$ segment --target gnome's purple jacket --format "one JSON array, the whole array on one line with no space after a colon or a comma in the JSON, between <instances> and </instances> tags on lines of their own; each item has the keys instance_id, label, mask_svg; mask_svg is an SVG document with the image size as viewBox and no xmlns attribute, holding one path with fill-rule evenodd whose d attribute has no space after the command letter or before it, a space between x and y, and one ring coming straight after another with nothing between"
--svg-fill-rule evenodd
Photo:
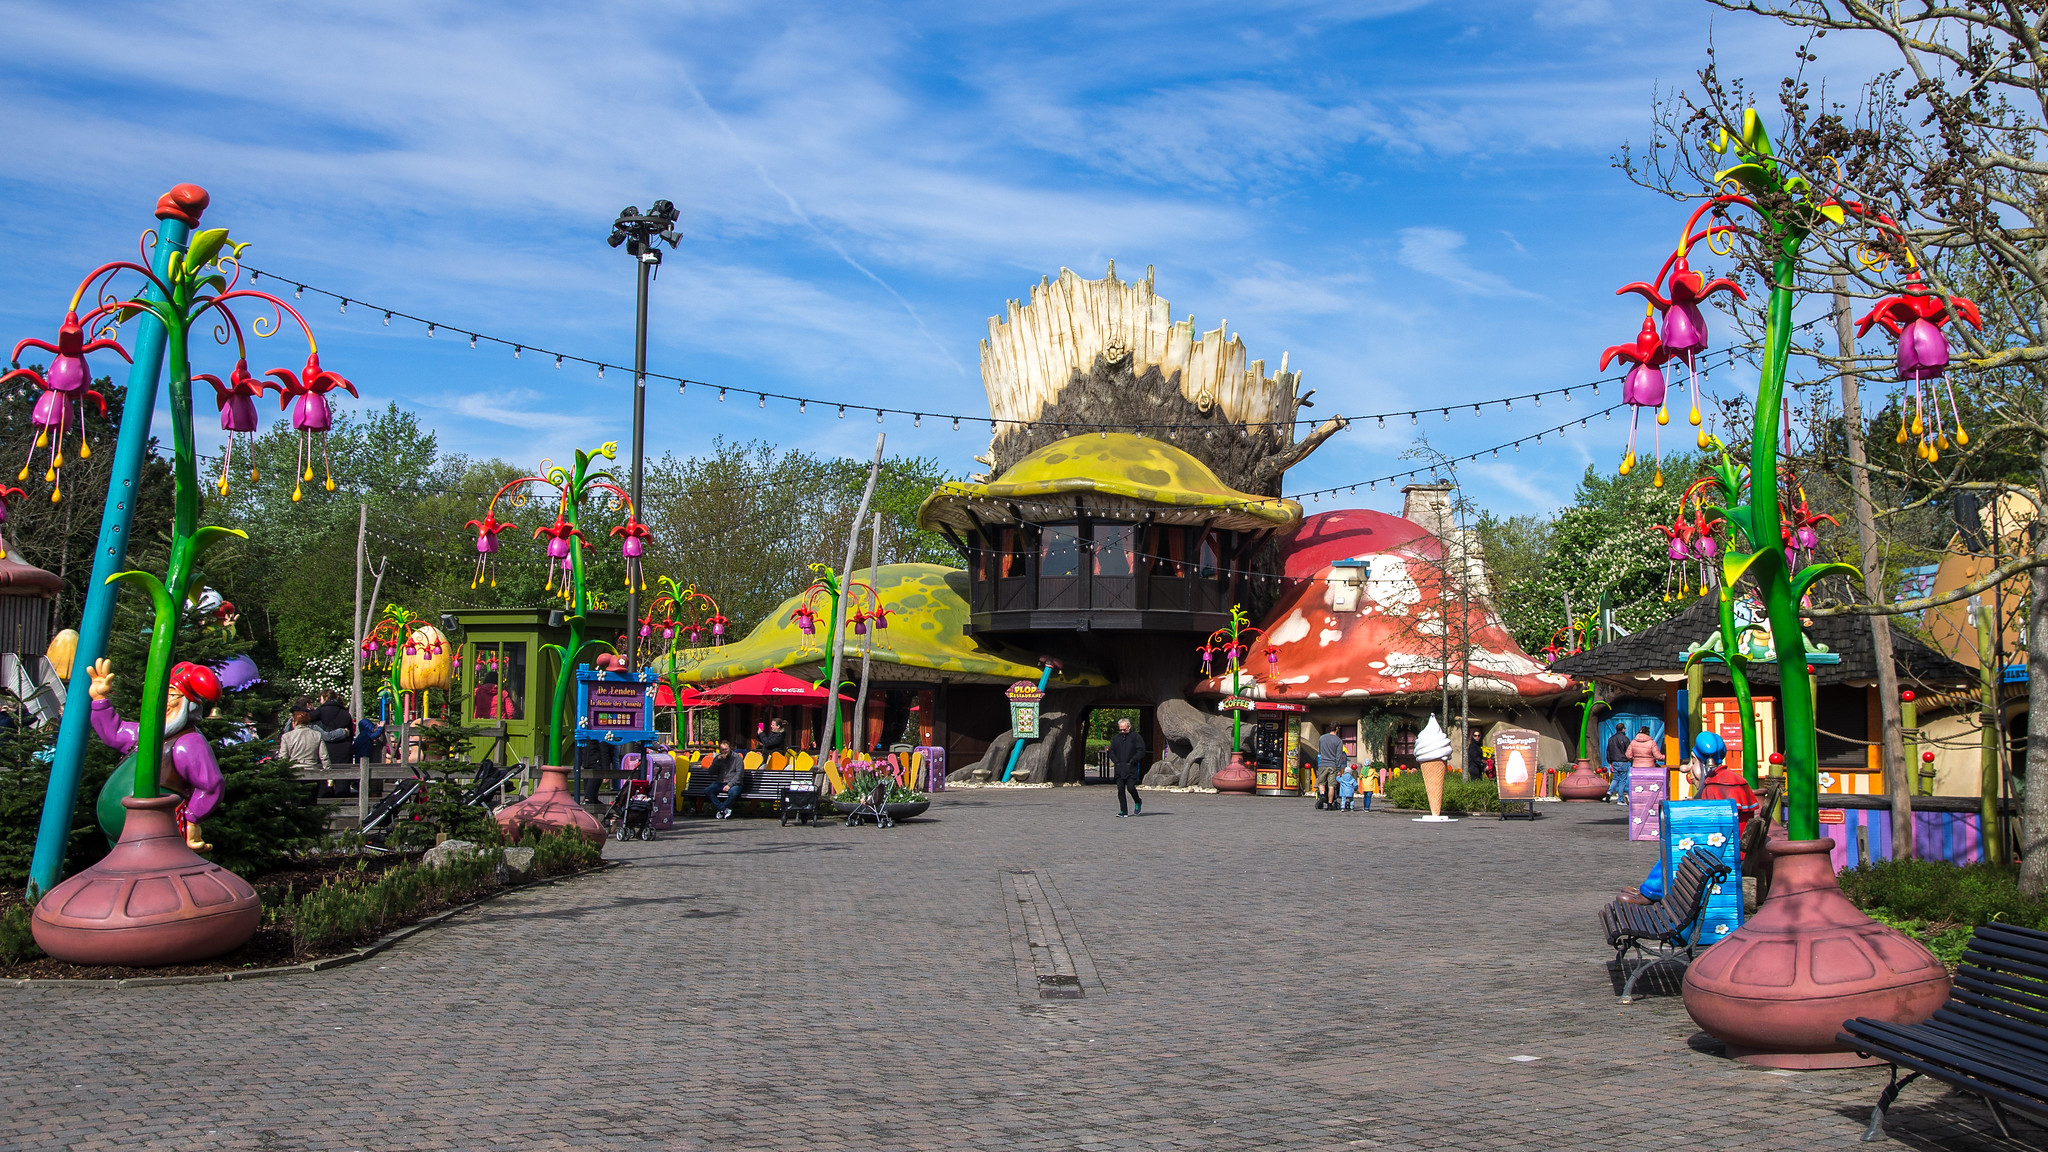
<instances>
[{"instance_id":1,"label":"gnome's purple jacket","mask_svg":"<svg viewBox=\"0 0 2048 1152\"><path fill-rule=\"evenodd\" d=\"M223 782L217 761L206 739L196 731L188 729L178 733L166 742L167 755L160 771L160 784L163 789L186 796L185 818L193 821L202 820L212 812L220 800ZM91 706L91 720L94 731L102 741L117 752L125 754L134 751L138 741L138 724L134 721L122 721L109 701L95 700Z\"/></svg>"}]
</instances>

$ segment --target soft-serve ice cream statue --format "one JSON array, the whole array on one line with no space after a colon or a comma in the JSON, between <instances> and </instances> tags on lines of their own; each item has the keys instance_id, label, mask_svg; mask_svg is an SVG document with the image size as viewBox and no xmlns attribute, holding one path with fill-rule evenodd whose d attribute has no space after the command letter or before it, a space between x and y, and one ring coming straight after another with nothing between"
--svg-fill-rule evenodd
<instances>
[{"instance_id":1,"label":"soft-serve ice cream statue","mask_svg":"<svg viewBox=\"0 0 2048 1152\"><path fill-rule=\"evenodd\" d=\"M1420 822L1451 822L1454 818L1442 816L1443 795L1447 766L1452 754L1452 743L1433 714L1423 731L1418 734L1414 746L1414 754L1420 766L1430 810L1430 816L1414 818Z\"/></svg>"}]
</instances>

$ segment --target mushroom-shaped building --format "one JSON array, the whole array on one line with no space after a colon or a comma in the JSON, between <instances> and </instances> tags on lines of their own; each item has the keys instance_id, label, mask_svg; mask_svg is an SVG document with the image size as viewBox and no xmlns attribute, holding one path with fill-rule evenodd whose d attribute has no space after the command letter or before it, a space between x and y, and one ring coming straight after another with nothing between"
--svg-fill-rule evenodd
<instances>
[{"instance_id":1,"label":"mushroom-shaped building","mask_svg":"<svg viewBox=\"0 0 2048 1152\"><path fill-rule=\"evenodd\" d=\"M1310 516L1283 549L1287 589L1263 622L1266 631L1245 658L1246 671L1257 678L1238 694L1249 699L1305 704L1314 727L1356 737L1365 716L1392 713L1419 721L1438 708L1448 685L1454 714L1468 693L1476 728L1509 718L1527 726L1536 707L1558 700L1570 678L1547 671L1519 648L1488 604L1480 564L1452 535L1450 542L1415 520L1369 510L1342 510ZM1403 764L1411 736L1398 721L1388 750L1366 749L1364 759ZM1435 485L1410 488L1410 512L1445 490ZM1219 675L1196 686L1197 695L1224 696L1228 679ZM1376 740L1375 724L1361 726Z\"/></svg>"}]
</instances>

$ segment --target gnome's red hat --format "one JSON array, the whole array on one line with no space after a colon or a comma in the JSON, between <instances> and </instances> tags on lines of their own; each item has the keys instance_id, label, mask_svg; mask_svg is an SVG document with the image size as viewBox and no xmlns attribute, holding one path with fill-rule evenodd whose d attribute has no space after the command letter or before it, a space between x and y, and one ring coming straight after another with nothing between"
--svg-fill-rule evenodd
<instances>
[{"instance_id":1,"label":"gnome's red hat","mask_svg":"<svg viewBox=\"0 0 2048 1152\"><path fill-rule=\"evenodd\" d=\"M218 703L222 696L221 684L215 672L207 666L188 662L181 662L172 668L169 675L169 685L177 690L188 699L197 699L212 703Z\"/></svg>"}]
</instances>

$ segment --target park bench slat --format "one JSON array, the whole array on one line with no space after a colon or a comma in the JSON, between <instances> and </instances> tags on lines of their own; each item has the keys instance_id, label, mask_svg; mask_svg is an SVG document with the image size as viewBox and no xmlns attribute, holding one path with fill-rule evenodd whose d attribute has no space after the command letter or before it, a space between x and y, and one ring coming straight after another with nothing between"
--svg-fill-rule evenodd
<instances>
[{"instance_id":1,"label":"park bench slat","mask_svg":"<svg viewBox=\"0 0 2048 1152\"><path fill-rule=\"evenodd\" d=\"M1847 1021L1836 1039L1856 1050L1891 1064L1890 1080L1873 1109L1864 1139L1877 1140L1885 1113L1908 1083L1924 1075L1977 1095L1986 1101L2003 1136L2013 1138L2002 1105L2048 1120L2048 981L2048 932L1999 924L1976 927L1959 969L1951 999L1927 1021L1909 1025L1862 1018ZM1911 1070L1901 1079L1899 1069Z\"/></svg>"},{"instance_id":2,"label":"park bench slat","mask_svg":"<svg viewBox=\"0 0 2048 1152\"><path fill-rule=\"evenodd\" d=\"M1689 963L1700 946L1695 929L1704 910L1710 887L1730 876L1731 867L1714 852L1704 848L1689 849L1667 880L1665 899L1650 905L1640 905L1617 899L1602 909L1601 918L1608 944L1616 950L1615 963L1626 971L1628 953L1633 952L1643 961L1626 977L1621 1002L1632 1002L1634 985L1642 973L1662 960L1682 957Z\"/></svg>"}]
</instances>

